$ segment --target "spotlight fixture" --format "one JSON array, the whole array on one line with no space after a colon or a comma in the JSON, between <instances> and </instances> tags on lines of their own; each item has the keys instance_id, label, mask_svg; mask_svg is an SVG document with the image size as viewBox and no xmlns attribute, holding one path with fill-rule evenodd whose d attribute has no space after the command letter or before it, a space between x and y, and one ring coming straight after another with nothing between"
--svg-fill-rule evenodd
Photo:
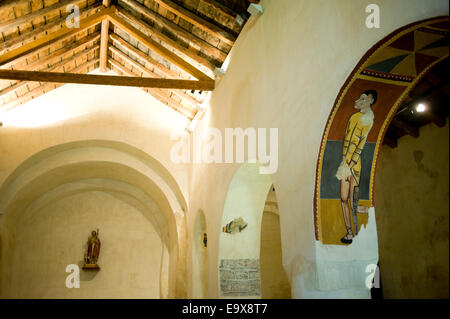
<instances>
[{"instance_id":1,"label":"spotlight fixture","mask_svg":"<svg viewBox=\"0 0 450 319\"><path fill-rule=\"evenodd\" d=\"M425 112L426 108L426 107L423 103L419 103L416 107L415 109L418 113L422 113Z\"/></svg>"}]
</instances>

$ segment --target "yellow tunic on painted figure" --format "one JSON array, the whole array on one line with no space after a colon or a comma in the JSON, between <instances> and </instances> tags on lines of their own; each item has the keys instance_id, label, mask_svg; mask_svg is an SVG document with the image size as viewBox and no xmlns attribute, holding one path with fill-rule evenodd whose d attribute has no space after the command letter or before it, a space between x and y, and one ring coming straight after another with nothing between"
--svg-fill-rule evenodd
<instances>
[{"instance_id":1,"label":"yellow tunic on painted figure","mask_svg":"<svg viewBox=\"0 0 450 319\"><path fill-rule=\"evenodd\" d=\"M374 115L372 111L370 110L365 113L357 112L351 116L348 122L344 138L343 151L343 155L345 159L345 164L350 165L352 160L355 164L350 170L358 186L359 185L361 170L361 154L366 142L369 133L372 127Z\"/></svg>"}]
</instances>

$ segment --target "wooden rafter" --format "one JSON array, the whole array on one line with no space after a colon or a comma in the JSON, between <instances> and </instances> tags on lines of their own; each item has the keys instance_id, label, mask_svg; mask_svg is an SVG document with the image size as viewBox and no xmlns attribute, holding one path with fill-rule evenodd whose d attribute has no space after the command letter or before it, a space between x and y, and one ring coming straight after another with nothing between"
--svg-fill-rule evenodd
<instances>
[{"instance_id":1,"label":"wooden rafter","mask_svg":"<svg viewBox=\"0 0 450 319\"><path fill-rule=\"evenodd\" d=\"M129 86L174 89L199 90L206 91L210 91L214 89L214 81L206 80L199 80L197 81L187 80L133 77L122 77L103 75L79 74L33 71L9 70L0 70L0 79L47 82L88 84L101 85Z\"/></svg>"},{"instance_id":2,"label":"wooden rafter","mask_svg":"<svg viewBox=\"0 0 450 319\"><path fill-rule=\"evenodd\" d=\"M63 85L61 84L50 83L46 83L33 89L23 95L19 96L17 100L1 105L0 106L0 110L3 112L29 100L36 97L41 95L57 87ZM84 72L95 65L99 61L98 57L94 59L86 62L67 72L75 73Z\"/></svg>"},{"instance_id":3,"label":"wooden rafter","mask_svg":"<svg viewBox=\"0 0 450 319\"><path fill-rule=\"evenodd\" d=\"M206 3L215 9L219 11L222 15L227 16L231 21L231 19L235 19L237 17L238 13L237 13L231 9L223 5L219 2L214 0L199 0L202 2Z\"/></svg>"},{"instance_id":4,"label":"wooden rafter","mask_svg":"<svg viewBox=\"0 0 450 319\"><path fill-rule=\"evenodd\" d=\"M236 39L236 36L227 31L224 30L212 23L196 15L188 10L177 4L171 1L167 0L153 0L157 3L162 7L168 10L192 24L201 29L212 34L221 40L229 45L233 45ZM126 0L131 1L133 0Z\"/></svg>"},{"instance_id":5,"label":"wooden rafter","mask_svg":"<svg viewBox=\"0 0 450 319\"><path fill-rule=\"evenodd\" d=\"M171 21L154 12L146 7L140 4L135 1L129 0L122 0L122 2L128 6L134 11L139 14L166 29L172 32L185 41L193 45L207 54L213 57L217 60L223 62L226 58L227 54L204 40L199 38Z\"/></svg>"},{"instance_id":6,"label":"wooden rafter","mask_svg":"<svg viewBox=\"0 0 450 319\"><path fill-rule=\"evenodd\" d=\"M185 111L183 106L179 102L172 100L167 92L164 92L160 89L150 88L146 88L142 87L140 88L151 94L155 97L163 101L167 105L189 118L192 119L194 115ZM136 76L136 74L122 65L117 61L113 59L109 59L108 62L116 69L121 73L130 76Z\"/></svg>"},{"instance_id":7,"label":"wooden rafter","mask_svg":"<svg viewBox=\"0 0 450 319\"><path fill-rule=\"evenodd\" d=\"M138 63L119 50L113 47L108 48L123 60L124 60L138 70L148 77L157 78L157 75L150 70ZM200 102L197 101L184 92L180 92L174 91L172 92L179 97L181 99L189 101L193 106L197 108Z\"/></svg>"},{"instance_id":8,"label":"wooden rafter","mask_svg":"<svg viewBox=\"0 0 450 319\"><path fill-rule=\"evenodd\" d=\"M132 37L141 42L146 46L150 48L158 54L187 72L199 80L213 81L211 78L184 60L174 53L163 46L159 43L152 39L147 37L146 35L118 16L114 13L108 14L108 17L112 23L123 30L129 33Z\"/></svg>"},{"instance_id":9,"label":"wooden rafter","mask_svg":"<svg viewBox=\"0 0 450 319\"><path fill-rule=\"evenodd\" d=\"M137 48L133 46L123 39L115 34L110 34L110 38L113 42L118 44L126 49L130 53L138 58L143 59L147 63L151 65L164 75L169 78L179 78L179 75L174 71L168 68L162 64L152 58Z\"/></svg>"},{"instance_id":10,"label":"wooden rafter","mask_svg":"<svg viewBox=\"0 0 450 319\"><path fill-rule=\"evenodd\" d=\"M68 28L67 26L61 29L46 36L29 43L16 49L6 53L0 56L0 67L15 60L27 54L43 47L54 41L58 40L64 37L70 36L80 32L94 25L99 23L106 17L108 13L114 12L115 8L111 7L109 8L103 9L96 13L80 21L80 28Z\"/></svg>"},{"instance_id":11,"label":"wooden rafter","mask_svg":"<svg viewBox=\"0 0 450 319\"><path fill-rule=\"evenodd\" d=\"M76 59L81 56L88 54L94 50L100 47L96 46L86 49L63 60L64 55L73 50L76 51L80 48L87 46L95 42L100 38L100 34L96 33L91 35L76 43L70 46L61 49L56 51L51 54L24 67L24 70L34 70L45 71L49 72L54 70L63 65L71 60ZM19 81L13 85L4 89L0 91L0 95L6 94L11 91L16 90L22 87L28 83ZM48 64L52 64L49 68ZM56 61L60 61L56 63Z\"/></svg>"},{"instance_id":12,"label":"wooden rafter","mask_svg":"<svg viewBox=\"0 0 450 319\"><path fill-rule=\"evenodd\" d=\"M137 26L143 32L148 36L153 36L160 41L167 44L171 48L182 55L209 69L209 70L214 71L218 66L213 64L210 60L202 56L198 55L198 51L194 51L192 47L187 48L182 45L176 41L172 39L160 32L152 28L145 23L137 19L127 11L123 9L119 8L118 15L123 18L131 24Z\"/></svg>"}]
</instances>

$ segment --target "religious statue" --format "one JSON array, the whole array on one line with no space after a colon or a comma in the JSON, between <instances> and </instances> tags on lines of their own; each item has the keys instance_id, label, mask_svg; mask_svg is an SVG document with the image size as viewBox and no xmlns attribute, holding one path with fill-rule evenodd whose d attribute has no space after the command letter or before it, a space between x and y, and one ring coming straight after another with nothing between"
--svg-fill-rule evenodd
<instances>
[{"instance_id":1,"label":"religious statue","mask_svg":"<svg viewBox=\"0 0 450 319\"><path fill-rule=\"evenodd\" d=\"M97 263L99 256L101 244L100 240L98 236L99 232L98 228L97 231L92 231L91 236L89 236L87 243L87 252L84 257L84 261L85 263L83 269L86 270L93 270L100 269L100 268L97 264Z\"/></svg>"}]
</instances>

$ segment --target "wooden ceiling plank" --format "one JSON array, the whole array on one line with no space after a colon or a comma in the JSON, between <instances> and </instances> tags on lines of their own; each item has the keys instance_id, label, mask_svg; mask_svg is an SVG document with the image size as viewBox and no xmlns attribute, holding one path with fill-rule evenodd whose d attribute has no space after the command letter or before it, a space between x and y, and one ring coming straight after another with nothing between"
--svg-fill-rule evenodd
<instances>
[{"instance_id":1,"label":"wooden ceiling plank","mask_svg":"<svg viewBox=\"0 0 450 319\"><path fill-rule=\"evenodd\" d=\"M216 10L220 12L220 14L221 14L228 17L231 20L235 19L238 14L238 13L233 10L222 4L217 1L213 0L199 0L202 2L206 3L211 6Z\"/></svg>"},{"instance_id":2,"label":"wooden ceiling plank","mask_svg":"<svg viewBox=\"0 0 450 319\"><path fill-rule=\"evenodd\" d=\"M100 39L100 33L96 32L76 42L69 46L60 49L55 51L49 55L45 57L27 65L23 70L40 70L48 64L51 63L65 54L70 51L75 51L84 46L90 45ZM73 55L76 56L77 54Z\"/></svg>"},{"instance_id":3,"label":"wooden ceiling plank","mask_svg":"<svg viewBox=\"0 0 450 319\"><path fill-rule=\"evenodd\" d=\"M204 40L199 38L166 18L156 13L144 6L140 4L135 1L129 0L122 0L122 2L128 6L134 11L140 15L162 26L168 30L172 32L182 39L190 44L192 44L202 50L205 54L209 55L222 62L226 59L227 54ZM119 12L121 9L119 6Z\"/></svg>"},{"instance_id":4,"label":"wooden ceiling plank","mask_svg":"<svg viewBox=\"0 0 450 319\"><path fill-rule=\"evenodd\" d=\"M162 73L169 78L180 78L180 77L175 71L171 70L162 64L157 61L153 59L143 52L137 48L133 46L127 42L119 36L115 34L110 34L110 37L112 41L117 43L122 46L129 52L135 56L143 60L147 63L148 63L157 69Z\"/></svg>"},{"instance_id":5,"label":"wooden ceiling plank","mask_svg":"<svg viewBox=\"0 0 450 319\"><path fill-rule=\"evenodd\" d=\"M229 45L233 45L236 39L236 36L200 17L190 11L175 3L171 1L167 0L153 0L157 3L162 7L166 9L179 16L190 23L203 30L213 35ZM126 0L127 2L134 0Z\"/></svg>"},{"instance_id":6,"label":"wooden ceiling plank","mask_svg":"<svg viewBox=\"0 0 450 319\"><path fill-rule=\"evenodd\" d=\"M163 34L154 29L151 28L146 24L135 17L127 11L119 8L118 15L126 20L130 21L145 33L149 36L153 36L159 40L165 43L177 52L190 59L191 59L200 65L205 67L211 71L215 70L217 66L213 64L206 58L198 55L198 52L192 52L193 47L187 48Z\"/></svg>"},{"instance_id":7,"label":"wooden ceiling plank","mask_svg":"<svg viewBox=\"0 0 450 319\"><path fill-rule=\"evenodd\" d=\"M76 4L81 2L84 0L63 0L49 6L22 16L13 20L9 22L0 23L0 32L6 31L10 29L18 27L23 24L28 23L39 17L44 16L49 13L53 11L57 11L62 10L65 12L67 6Z\"/></svg>"},{"instance_id":8,"label":"wooden ceiling plank","mask_svg":"<svg viewBox=\"0 0 450 319\"><path fill-rule=\"evenodd\" d=\"M134 47L124 40L115 34L111 34L110 37L112 41L118 43L123 47L130 53L136 57L141 59L150 64L150 65L169 78L179 78L179 75L172 70L165 67L165 66L154 60L144 53L137 48ZM196 106L203 101L198 100L186 93L185 92L184 97L186 99Z\"/></svg>"},{"instance_id":9,"label":"wooden ceiling plank","mask_svg":"<svg viewBox=\"0 0 450 319\"><path fill-rule=\"evenodd\" d=\"M128 56L124 53L117 49L113 47L108 48L114 53L118 55L120 58L124 60L135 68L137 68L141 72L147 76L155 78L158 76L144 66L135 61ZM187 94L183 92L171 91L175 94L181 99L186 100L196 108L198 108L199 103L201 102L197 101L191 97Z\"/></svg>"},{"instance_id":10,"label":"wooden ceiling plank","mask_svg":"<svg viewBox=\"0 0 450 319\"><path fill-rule=\"evenodd\" d=\"M86 55L100 47L98 45L91 48L87 48L80 52L67 59L62 60L55 64L49 67L47 65L52 62L56 60L61 59L61 56L65 54L71 50L76 50L81 47L89 45L99 39L100 35L96 34L87 38L82 42L76 44L78 45L60 49L54 52L48 56L41 60L37 60L35 63L29 65L24 69L26 70L51 71L81 56ZM0 91L0 95L6 94L23 86L27 84L28 82L19 81L13 85L4 89Z\"/></svg>"},{"instance_id":11,"label":"wooden ceiling plank","mask_svg":"<svg viewBox=\"0 0 450 319\"><path fill-rule=\"evenodd\" d=\"M47 31L58 25L60 26L64 24L66 20L66 17L63 17L55 21L48 23L36 28L29 32L24 33L19 36L12 38L9 40L0 43L0 51L7 49L11 50L15 48L15 46L20 45L24 45L25 42L29 42L35 39L38 35ZM98 11L101 6L97 4L80 9L80 19L83 19L88 16Z\"/></svg>"},{"instance_id":12,"label":"wooden ceiling plank","mask_svg":"<svg viewBox=\"0 0 450 319\"><path fill-rule=\"evenodd\" d=\"M80 28L68 28L67 26L61 29L46 36L29 43L25 44L25 45L4 54L0 56L0 66L4 67L7 64L9 64L15 60L38 49L40 49L47 45L64 37L68 37L87 29L88 28L101 22L106 16L109 12L114 12L115 8L111 7L110 8L102 9L98 12L80 21Z\"/></svg>"},{"instance_id":13,"label":"wooden ceiling plank","mask_svg":"<svg viewBox=\"0 0 450 319\"><path fill-rule=\"evenodd\" d=\"M63 66L77 58L87 55L99 48L99 46L98 45L91 48L86 49L79 53L69 58L62 60L59 62L49 67L40 68L39 71L51 72L52 71L58 68ZM26 81L18 81L17 83L0 91L0 95L3 95L15 90L17 90L26 85L30 82Z\"/></svg>"},{"instance_id":14,"label":"wooden ceiling plank","mask_svg":"<svg viewBox=\"0 0 450 319\"><path fill-rule=\"evenodd\" d=\"M187 62L177 55L154 40L148 37L143 33L121 18L114 13L109 15L109 17L116 26L127 32L134 38L142 43L169 61L173 63L193 76L199 80L214 81L214 80Z\"/></svg>"},{"instance_id":15,"label":"wooden ceiling plank","mask_svg":"<svg viewBox=\"0 0 450 319\"><path fill-rule=\"evenodd\" d=\"M13 70L0 70L0 79L47 82L66 83L91 84L98 85L105 85L145 87L172 89L200 90L205 91L210 91L214 89L214 81L204 80L195 81L187 80L153 78L131 77L122 77L103 75L79 74L75 74L55 72L29 71Z\"/></svg>"},{"instance_id":16,"label":"wooden ceiling plank","mask_svg":"<svg viewBox=\"0 0 450 319\"><path fill-rule=\"evenodd\" d=\"M101 24L101 30L100 51L100 71L102 72L106 72L107 68L108 49L109 33L109 21L108 19L104 19Z\"/></svg>"},{"instance_id":17,"label":"wooden ceiling plank","mask_svg":"<svg viewBox=\"0 0 450 319\"><path fill-rule=\"evenodd\" d=\"M151 94L158 99L163 103L169 106L178 112L191 119L193 118L193 115L185 111L181 104L171 99L169 95L161 90L157 89L148 88L140 87L145 91ZM113 59L109 59L109 63L123 73L129 76L136 76L136 74L129 70L118 62Z\"/></svg>"}]
</instances>

